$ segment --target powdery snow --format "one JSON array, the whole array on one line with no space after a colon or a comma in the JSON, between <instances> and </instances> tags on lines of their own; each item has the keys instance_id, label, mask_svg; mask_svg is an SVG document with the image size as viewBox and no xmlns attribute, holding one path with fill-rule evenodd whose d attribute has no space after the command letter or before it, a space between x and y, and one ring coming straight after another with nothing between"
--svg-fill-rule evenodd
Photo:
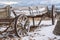
<instances>
[{"instance_id":1,"label":"powdery snow","mask_svg":"<svg viewBox=\"0 0 60 40\"><path fill-rule=\"evenodd\" d=\"M57 36L53 34L53 31L57 22L57 20L55 20L55 25L53 25L51 24L51 20L45 20L47 21L43 20L41 23L40 27L41 25L41 27L36 28L34 31L35 32L29 32L28 34L29 36L22 37L22 40L59 40L60 38L60 36ZM43 24L44 25L42 25L42 24Z\"/></svg>"},{"instance_id":2,"label":"powdery snow","mask_svg":"<svg viewBox=\"0 0 60 40\"><path fill-rule=\"evenodd\" d=\"M52 25L52 21L50 20L42 20L42 21L39 27L37 27L34 31L28 32L28 36L24 36L24 38L22 35L21 40L60 40L60 36L57 36L53 34L53 31L57 22L56 18L55 20L55 25ZM0 37L7 36L8 38L9 33L2 33L4 34L8 34L6 35L0 35ZM16 34L10 34L12 35L16 38L18 38L14 35ZM0 28L1 29L2 29L4 28ZM31 20L31 22L32 22L32 21ZM30 22L30 24L31 24L31 23ZM2 30L0 30L0 31L1 31ZM15 38L15 40L16 40L16 39Z\"/></svg>"}]
</instances>

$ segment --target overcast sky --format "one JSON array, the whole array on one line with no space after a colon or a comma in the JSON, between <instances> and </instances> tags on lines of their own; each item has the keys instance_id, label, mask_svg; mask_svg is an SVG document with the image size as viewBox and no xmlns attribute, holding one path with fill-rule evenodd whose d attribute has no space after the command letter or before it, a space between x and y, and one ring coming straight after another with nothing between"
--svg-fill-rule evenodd
<instances>
[{"instance_id":1,"label":"overcast sky","mask_svg":"<svg viewBox=\"0 0 60 40\"><path fill-rule=\"evenodd\" d=\"M20 1L18 0L0 0L1 1Z\"/></svg>"},{"instance_id":2,"label":"overcast sky","mask_svg":"<svg viewBox=\"0 0 60 40\"><path fill-rule=\"evenodd\" d=\"M11 1L20 2L24 3L23 2L29 3L27 2L36 2L40 3L38 2L43 3L49 3L47 2L52 3L60 3L60 0L0 0L0 2L3 1L1 2Z\"/></svg>"},{"instance_id":3,"label":"overcast sky","mask_svg":"<svg viewBox=\"0 0 60 40\"><path fill-rule=\"evenodd\" d=\"M33 5L44 4L48 4L46 5L51 4L56 4L56 5L60 4L60 0L0 0L0 2L5 2L9 1L13 2L11 1L16 2L18 2L20 6L21 5Z\"/></svg>"}]
</instances>

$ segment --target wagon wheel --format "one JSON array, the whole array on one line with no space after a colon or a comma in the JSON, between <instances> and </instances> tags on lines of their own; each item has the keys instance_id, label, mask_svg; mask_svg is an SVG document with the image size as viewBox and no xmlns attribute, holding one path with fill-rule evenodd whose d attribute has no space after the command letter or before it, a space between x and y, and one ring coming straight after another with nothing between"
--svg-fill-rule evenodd
<instances>
[{"instance_id":1,"label":"wagon wheel","mask_svg":"<svg viewBox=\"0 0 60 40\"><path fill-rule=\"evenodd\" d=\"M16 27L16 34L20 37L25 35L26 33L27 35L27 27L29 26L29 22L27 16L22 14L23 15L21 15L17 18Z\"/></svg>"}]
</instances>

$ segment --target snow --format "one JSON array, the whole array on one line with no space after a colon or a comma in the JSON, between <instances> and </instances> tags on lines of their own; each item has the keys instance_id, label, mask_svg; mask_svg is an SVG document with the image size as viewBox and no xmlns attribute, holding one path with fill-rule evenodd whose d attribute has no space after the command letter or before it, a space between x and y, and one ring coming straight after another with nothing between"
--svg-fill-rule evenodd
<instances>
[{"instance_id":1,"label":"snow","mask_svg":"<svg viewBox=\"0 0 60 40\"><path fill-rule=\"evenodd\" d=\"M34 31L28 32L28 36L24 36L24 38L22 35L21 40L56 40L60 39L60 36L57 36L53 34L53 31L57 22L57 19L55 19L55 23L56 24L52 25L52 21L50 20L42 20L42 21L39 27L37 27ZM0 31L3 31L1 30L5 29L0 27ZM16 38L17 37L13 34L10 35L12 35ZM0 35L0 37L3 37L5 35ZM30 24L31 26L32 24L32 20ZM8 32L6 36L10 34ZM35 24L37 22L38 23L36 20ZM3 32L3 34L4 34L4 33ZM5 32L5 34L6 34L6 33Z\"/></svg>"},{"instance_id":2,"label":"snow","mask_svg":"<svg viewBox=\"0 0 60 40\"><path fill-rule=\"evenodd\" d=\"M24 36L24 38L22 35L21 40L56 40L60 39L60 36L57 36L53 34L53 31L57 22L57 19L55 19L55 23L56 24L52 25L52 20L42 20L41 25L40 23L39 27L37 27L34 31L30 32L28 32L28 36ZM3 27L2 29L0 26L0 31L2 31L6 29L6 28ZM35 21L36 25L35 23L36 26L39 21ZM32 25L32 21L30 21L30 25ZM0 35L0 37L3 37L5 35ZM6 36L9 35L10 35L8 32ZM15 37L15 35L13 33L12 35ZM10 15L13 16L13 14ZM6 33L5 32L5 34L6 34Z\"/></svg>"},{"instance_id":3,"label":"snow","mask_svg":"<svg viewBox=\"0 0 60 40\"><path fill-rule=\"evenodd\" d=\"M7 28L4 28L0 27L0 31L2 31L6 29Z\"/></svg>"},{"instance_id":4,"label":"snow","mask_svg":"<svg viewBox=\"0 0 60 40\"><path fill-rule=\"evenodd\" d=\"M51 24L51 20L45 21L47 20L43 20L41 23L41 26L43 23L43 26L41 27L36 28L34 31L35 32L29 32L28 34L29 36L22 37L22 40L31 40L29 39L36 40L51 40L49 39L54 40L52 39L56 40L60 39L60 36L57 36L53 34L53 31L55 27L57 20L55 20L55 25L53 25ZM53 39L56 37L58 39ZM49 26L44 26L44 25L48 25ZM39 32L39 30L40 30L40 31Z\"/></svg>"},{"instance_id":5,"label":"snow","mask_svg":"<svg viewBox=\"0 0 60 40\"><path fill-rule=\"evenodd\" d=\"M17 14L17 15L21 14L30 15L30 11L32 16L33 15L36 16L37 15L41 15L47 12L47 11L46 7L41 7L43 8L40 7L37 9L32 6L31 5L32 9L31 7L32 10L29 11L29 10L30 9L26 10L28 8L22 9L20 7L20 10L16 10L18 9L14 10ZM23 8L23 7L22 6L22 8ZM38 12L37 13L37 11L38 11Z\"/></svg>"}]
</instances>

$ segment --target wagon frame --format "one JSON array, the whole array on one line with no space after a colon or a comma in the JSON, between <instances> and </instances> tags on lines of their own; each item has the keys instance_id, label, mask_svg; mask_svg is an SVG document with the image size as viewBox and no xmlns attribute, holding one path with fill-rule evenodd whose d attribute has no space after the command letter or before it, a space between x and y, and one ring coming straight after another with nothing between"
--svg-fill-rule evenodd
<instances>
[{"instance_id":1,"label":"wagon frame","mask_svg":"<svg viewBox=\"0 0 60 40\"><path fill-rule=\"evenodd\" d=\"M17 16L14 11L13 9L12 11L10 5L7 6L3 8L0 8L0 25L3 26L3 25L7 27L6 28L4 31L0 31L0 35L1 34L5 32L8 32L8 30L11 26L12 30L13 28L15 33L19 38L20 36L20 34L18 34L18 29L17 31L18 27L17 29L17 23L18 19L21 20L18 18L21 18L25 15L20 16L22 15L19 15ZM13 13L15 17L11 17L10 14L11 16L11 10L12 12ZM26 15L25 18L27 18ZM19 28L19 30L20 30L20 29ZM11 30L10 29L10 31L11 31Z\"/></svg>"}]
</instances>

